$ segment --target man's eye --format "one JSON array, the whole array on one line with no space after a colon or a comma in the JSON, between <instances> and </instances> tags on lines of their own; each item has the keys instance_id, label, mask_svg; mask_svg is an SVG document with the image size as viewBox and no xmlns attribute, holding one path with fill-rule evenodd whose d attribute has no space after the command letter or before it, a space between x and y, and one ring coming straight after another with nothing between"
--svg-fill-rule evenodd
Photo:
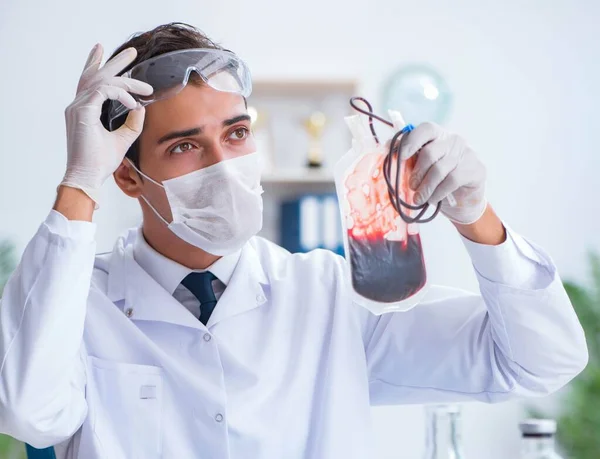
<instances>
[{"instance_id":1,"label":"man's eye","mask_svg":"<svg viewBox=\"0 0 600 459\"><path fill-rule=\"evenodd\" d=\"M243 127L235 130L231 133L230 138L230 139L235 140L242 140L246 138L249 132L247 128Z\"/></svg>"},{"instance_id":2,"label":"man's eye","mask_svg":"<svg viewBox=\"0 0 600 459\"><path fill-rule=\"evenodd\" d=\"M180 144L179 144L172 149L170 153L182 153L190 150L194 148L194 145L188 142L184 142Z\"/></svg>"}]
</instances>

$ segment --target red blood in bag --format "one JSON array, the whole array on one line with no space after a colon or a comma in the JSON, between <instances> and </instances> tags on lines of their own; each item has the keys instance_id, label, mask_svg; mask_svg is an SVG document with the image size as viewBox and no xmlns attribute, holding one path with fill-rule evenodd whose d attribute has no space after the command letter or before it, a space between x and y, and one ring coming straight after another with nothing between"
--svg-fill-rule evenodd
<instances>
[{"instance_id":1,"label":"red blood in bag","mask_svg":"<svg viewBox=\"0 0 600 459\"><path fill-rule=\"evenodd\" d=\"M390 201L387 184L383 172L384 154L366 154L358 161L353 172L346 177L346 197L350 207L347 224L350 263L352 267L352 281L355 291L365 298L380 302L397 302L408 298L421 289L427 280L420 237L415 227L403 221ZM400 197L406 202L413 203L413 191L408 188L408 180L415 161L414 157L402 163ZM395 186L396 178L396 160L393 160L391 181ZM406 208L405 213L411 213Z\"/></svg>"},{"instance_id":2,"label":"red blood in bag","mask_svg":"<svg viewBox=\"0 0 600 459\"><path fill-rule=\"evenodd\" d=\"M409 235L407 243L387 240L380 238L376 239L358 238L353 237L349 239L350 258L352 266L352 282L354 290L362 296L374 301L389 303L403 300L408 298L418 291L424 286L426 279L420 236L416 234Z\"/></svg>"}]
</instances>

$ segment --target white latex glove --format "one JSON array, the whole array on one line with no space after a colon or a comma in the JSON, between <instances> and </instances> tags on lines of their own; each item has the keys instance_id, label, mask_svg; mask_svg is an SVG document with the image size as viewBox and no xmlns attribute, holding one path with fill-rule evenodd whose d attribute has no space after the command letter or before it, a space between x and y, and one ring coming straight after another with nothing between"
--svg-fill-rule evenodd
<instances>
[{"instance_id":1,"label":"white latex glove","mask_svg":"<svg viewBox=\"0 0 600 459\"><path fill-rule=\"evenodd\" d=\"M478 220L486 209L485 189L486 169L473 150L469 147L464 139L432 123L424 123L402 138L400 145L400 157L406 160L417 153L417 160L408 186L416 191L414 198L415 204L420 205L426 202L434 206L441 201L441 212L454 222L461 224L471 224Z\"/></svg>"},{"instance_id":2,"label":"white latex glove","mask_svg":"<svg viewBox=\"0 0 600 459\"><path fill-rule=\"evenodd\" d=\"M115 76L136 58L137 52L134 48L124 50L100 68L103 55L103 48L99 43L91 51L80 78L75 99L65 110L67 137L67 166L65 175L61 185L81 189L97 203L100 188L105 181L117 168L122 161L128 149L142 131L145 112L143 107L139 107L137 102L130 93L148 95L153 92L152 86L138 80ZM102 104L107 99L117 100L131 110L124 125L112 132L105 129L100 120Z\"/></svg>"}]
</instances>

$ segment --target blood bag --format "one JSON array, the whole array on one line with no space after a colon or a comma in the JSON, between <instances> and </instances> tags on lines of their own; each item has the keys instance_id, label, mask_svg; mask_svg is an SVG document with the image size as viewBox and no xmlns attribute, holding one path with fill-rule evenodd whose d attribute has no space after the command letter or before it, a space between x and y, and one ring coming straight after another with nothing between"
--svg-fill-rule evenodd
<instances>
[{"instance_id":1,"label":"blood bag","mask_svg":"<svg viewBox=\"0 0 600 459\"><path fill-rule=\"evenodd\" d=\"M390 144L380 144L372 128L370 133L365 117L357 115L345 118L353 137L352 147L336 164L334 174L341 215L345 252L351 278L352 300L376 314L409 310L417 304L425 293L427 286L427 277L425 261L418 224L412 222L423 207L414 206L413 196L415 192L409 188L408 182L416 160L416 155L405 161L391 156ZM405 126L400 113L390 111L394 126L398 133L392 141L399 142L401 138L400 132ZM406 206L404 213L398 210L398 199Z\"/></svg>"}]
</instances>

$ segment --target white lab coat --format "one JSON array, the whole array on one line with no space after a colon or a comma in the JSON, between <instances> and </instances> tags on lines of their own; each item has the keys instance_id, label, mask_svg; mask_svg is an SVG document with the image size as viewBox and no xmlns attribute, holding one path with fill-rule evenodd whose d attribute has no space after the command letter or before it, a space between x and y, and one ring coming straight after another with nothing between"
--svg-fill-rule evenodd
<instances>
[{"instance_id":1,"label":"white lab coat","mask_svg":"<svg viewBox=\"0 0 600 459\"><path fill-rule=\"evenodd\" d=\"M0 310L0 430L37 447L57 445L58 457L90 459L181 458L346 459L371 457L370 405L451 401L471 399L492 402L515 396L545 395L564 385L586 366L587 354L584 335L549 257L513 233L510 240L530 254L534 276L519 286L504 285L478 274L481 296L450 288L432 287L424 302L410 312L375 316L349 301L344 259L324 250L295 256L260 238L254 238L244 247L236 269L206 328L136 263L131 250L138 231L132 230L118 241L113 252L95 257L94 224L70 221L53 211L28 245L18 269L6 287Z\"/></svg>"}]
</instances>

